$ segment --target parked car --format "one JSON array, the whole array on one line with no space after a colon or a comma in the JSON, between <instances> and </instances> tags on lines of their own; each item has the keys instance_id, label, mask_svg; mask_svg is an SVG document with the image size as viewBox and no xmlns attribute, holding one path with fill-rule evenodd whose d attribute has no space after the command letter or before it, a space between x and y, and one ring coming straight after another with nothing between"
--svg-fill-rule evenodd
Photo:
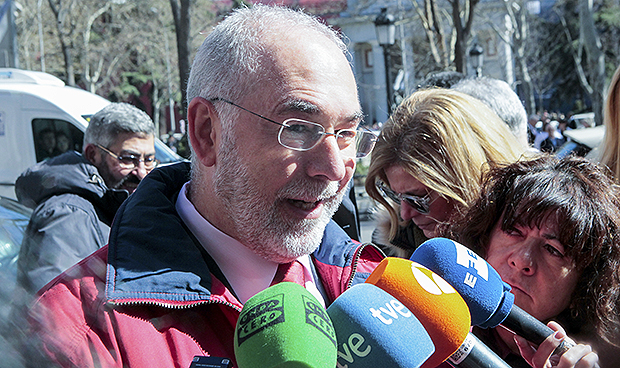
<instances>
[{"instance_id":1,"label":"parked car","mask_svg":"<svg viewBox=\"0 0 620 368\"><path fill-rule=\"evenodd\" d=\"M605 132L605 125L595 126L596 127L566 130L563 135L570 139L563 145L559 149L556 153L557 156L562 157L572 154L583 157L588 156L588 157L599 147L603 140Z\"/></svg>"},{"instance_id":2,"label":"parked car","mask_svg":"<svg viewBox=\"0 0 620 368\"><path fill-rule=\"evenodd\" d=\"M7 319L16 281L17 261L23 237L33 209L24 206L12 199L0 196L0 321L4 321Z\"/></svg>"}]
</instances>

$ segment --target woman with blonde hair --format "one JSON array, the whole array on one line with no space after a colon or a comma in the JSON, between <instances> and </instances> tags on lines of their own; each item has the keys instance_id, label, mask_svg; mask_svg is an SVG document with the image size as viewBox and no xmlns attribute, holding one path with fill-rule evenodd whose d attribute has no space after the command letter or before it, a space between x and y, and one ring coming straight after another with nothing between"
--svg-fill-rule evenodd
<instances>
[{"instance_id":1,"label":"woman with blonde hair","mask_svg":"<svg viewBox=\"0 0 620 368\"><path fill-rule=\"evenodd\" d=\"M436 236L441 225L448 224L453 216L463 212L478 196L483 174L492 166L517 161L524 153L526 148L519 144L504 122L482 102L466 94L446 89L429 89L417 91L404 100L385 124L373 151L365 187L369 195L387 209L389 216L389 226L386 219L378 219L379 226L373 235L373 241L384 246L388 254L408 258L418 245L427 239Z\"/></svg>"},{"instance_id":2,"label":"woman with blonde hair","mask_svg":"<svg viewBox=\"0 0 620 368\"><path fill-rule=\"evenodd\" d=\"M616 70L612 78L608 91L605 107L604 116L605 134L602 147L603 149L600 155L600 163L611 170L615 178L616 183L620 181L620 65Z\"/></svg>"}]
</instances>

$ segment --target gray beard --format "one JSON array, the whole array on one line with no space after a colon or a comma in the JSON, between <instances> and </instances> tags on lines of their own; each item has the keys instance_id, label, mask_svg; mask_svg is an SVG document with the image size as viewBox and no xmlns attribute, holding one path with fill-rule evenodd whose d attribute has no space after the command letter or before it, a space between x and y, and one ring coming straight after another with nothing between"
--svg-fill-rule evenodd
<instances>
[{"instance_id":1,"label":"gray beard","mask_svg":"<svg viewBox=\"0 0 620 368\"><path fill-rule=\"evenodd\" d=\"M223 202L227 215L231 217L236 226L237 240L264 258L280 263L290 261L304 255L310 254L316 250L320 244L326 226L342 201L344 190L338 192L339 186L338 182L330 182L315 180L293 180L278 191L276 198L326 198L320 218L299 220L283 217L278 207L287 204L282 200L277 200L273 203L268 203L258 191L251 176L248 165L244 164L238 154L235 143L225 132L222 141L219 164L216 170L214 183L215 193Z\"/></svg>"}]
</instances>

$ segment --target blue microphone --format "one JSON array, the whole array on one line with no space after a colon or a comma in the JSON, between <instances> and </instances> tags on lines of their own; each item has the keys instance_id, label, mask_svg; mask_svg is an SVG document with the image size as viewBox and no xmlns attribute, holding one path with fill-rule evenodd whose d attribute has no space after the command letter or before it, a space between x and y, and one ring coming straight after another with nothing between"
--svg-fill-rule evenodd
<instances>
[{"instance_id":1,"label":"blue microphone","mask_svg":"<svg viewBox=\"0 0 620 368\"><path fill-rule=\"evenodd\" d=\"M333 324L336 335L338 347L337 352L337 367L361 368L390 367L397 368L401 367L414 368L420 367L435 351L434 345L429 335L420 322L408 308L395 298L378 287L367 283L353 286L340 296L327 308L327 312Z\"/></svg>"},{"instance_id":2,"label":"blue microphone","mask_svg":"<svg viewBox=\"0 0 620 368\"><path fill-rule=\"evenodd\" d=\"M471 314L472 324L483 328L492 328L501 325L509 329L518 335L538 345L555 331L514 304L514 295L510 293L511 287L501 279L500 275L481 257L468 248L454 241L444 238L432 238L420 245L409 259L423 265L439 275L457 290L468 305ZM556 350L556 354L561 354L574 345L570 341L564 340Z\"/></svg>"}]
</instances>

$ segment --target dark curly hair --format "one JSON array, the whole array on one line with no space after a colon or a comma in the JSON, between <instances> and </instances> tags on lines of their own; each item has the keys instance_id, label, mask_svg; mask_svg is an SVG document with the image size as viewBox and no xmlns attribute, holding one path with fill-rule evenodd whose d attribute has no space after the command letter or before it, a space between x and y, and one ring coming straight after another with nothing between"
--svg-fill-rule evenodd
<instances>
[{"instance_id":1,"label":"dark curly hair","mask_svg":"<svg viewBox=\"0 0 620 368\"><path fill-rule=\"evenodd\" d=\"M454 222L450 229L445 230L445 234L456 239L482 256L486 256L491 232L501 219L501 229L505 231L516 226L539 227L548 220L554 221L559 229L558 239L565 247L567 256L573 259L575 267L581 274L566 314L581 326L592 325L597 335L613 345L620 346L620 315L619 311L620 291L620 197L619 188L606 170L583 158L570 156L562 159L549 155L534 159L494 168L485 175L480 197L460 219Z\"/></svg>"}]
</instances>

